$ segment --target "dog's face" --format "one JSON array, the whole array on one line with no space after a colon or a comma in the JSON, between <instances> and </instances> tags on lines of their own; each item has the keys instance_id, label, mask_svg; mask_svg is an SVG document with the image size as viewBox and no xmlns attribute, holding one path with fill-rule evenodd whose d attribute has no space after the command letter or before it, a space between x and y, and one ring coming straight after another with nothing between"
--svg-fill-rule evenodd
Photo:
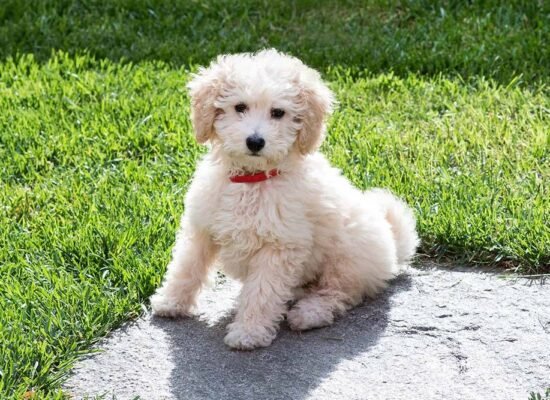
<instances>
[{"instance_id":1,"label":"dog's face","mask_svg":"<svg viewBox=\"0 0 550 400\"><path fill-rule=\"evenodd\" d=\"M297 59L270 49L256 54L242 54L221 56L206 69L201 69L189 84L192 103L192 118L197 140L202 143L208 141L228 159L234 167L247 170L264 170L275 167L291 153L307 154L317 149L323 137L325 116L331 111L333 95L323 82L317 72L309 68Z\"/></svg>"}]
</instances>

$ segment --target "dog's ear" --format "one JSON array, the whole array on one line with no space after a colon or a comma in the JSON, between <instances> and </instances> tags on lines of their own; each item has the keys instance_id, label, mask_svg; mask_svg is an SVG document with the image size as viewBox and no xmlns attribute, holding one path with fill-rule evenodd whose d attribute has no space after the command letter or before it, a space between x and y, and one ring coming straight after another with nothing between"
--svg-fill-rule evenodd
<instances>
[{"instance_id":1,"label":"dog's ear","mask_svg":"<svg viewBox=\"0 0 550 400\"><path fill-rule=\"evenodd\" d=\"M298 133L297 142L299 149L302 154L306 154L311 153L318 149L323 139L325 131L325 119L332 111L332 106L334 102L334 96L332 92L322 80L318 72L308 67L304 66L299 78L298 84L300 88L299 101L302 110L301 114L298 118L301 120L302 126Z\"/></svg>"},{"instance_id":2,"label":"dog's ear","mask_svg":"<svg viewBox=\"0 0 550 400\"><path fill-rule=\"evenodd\" d=\"M213 63L207 68L201 68L198 73L194 75L192 79L187 86L191 99L191 118L196 138L199 143L204 143L213 138L215 134L214 127L214 121L216 117L222 110L216 108L215 102L220 93L223 83L223 73L218 63Z\"/></svg>"}]
</instances>

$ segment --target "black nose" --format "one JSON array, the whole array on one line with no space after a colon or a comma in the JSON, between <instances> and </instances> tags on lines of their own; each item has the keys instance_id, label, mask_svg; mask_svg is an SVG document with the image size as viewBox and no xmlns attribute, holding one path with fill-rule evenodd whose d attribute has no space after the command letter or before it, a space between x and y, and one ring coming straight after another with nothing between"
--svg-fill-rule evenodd
<instances>
[{"instance_id":1,"label":"black nose","mask_svg":"<svg viewBox=\"0 0 550 400\"><path fill-rule=\"evenodd\" d=\"M265 145L265 140L257 134L254 134L248 137L247 136L246 143L247 147L253 152L255 153L260 151Z\"/></svg>"}]
</instances>

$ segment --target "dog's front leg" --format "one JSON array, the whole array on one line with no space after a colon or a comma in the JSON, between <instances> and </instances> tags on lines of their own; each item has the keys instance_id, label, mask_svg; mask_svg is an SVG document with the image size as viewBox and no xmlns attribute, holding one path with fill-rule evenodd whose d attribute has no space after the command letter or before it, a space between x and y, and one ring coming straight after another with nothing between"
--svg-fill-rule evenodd
<instances>
[{"instance_id":1,"label":"dog's front leg","mask_svg":"<svg viewBox=\"0 0 550 400\"><path fill-rule=\"evenodd\" d=\"M197 294L207 278L208 269L216 255L216 247L207 233L197 229L190 224L183 224L177 238L173 253L172 260L168 266L162 285L151 298L153 314L166 317L188 316L195 304Z\"/></svg>"},{"instance_id":2,"label":"dog's front leg","mask_svg":"<svg viewBox=\"0 0 550 400\"><path fill-rule=\"evenodd\" d=\"M298 279L301 269L301 255L295 250L284 250L264 248L255 255L249 264L249 274L245 280L239 297L237 313L234 321L228 327L228 332L224 340L227 345L233 348L247 350L259 347L269 346L275 337L279 323L287 310L286 303L292 299L292 290L298 283Z\"/></svg>"}]
</instances>

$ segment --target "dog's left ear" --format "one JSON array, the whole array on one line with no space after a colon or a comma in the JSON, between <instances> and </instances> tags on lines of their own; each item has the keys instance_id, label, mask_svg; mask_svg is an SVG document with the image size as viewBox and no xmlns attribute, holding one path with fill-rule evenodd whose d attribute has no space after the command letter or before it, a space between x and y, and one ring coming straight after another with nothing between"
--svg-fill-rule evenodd
<instances>
[{"instance_id":1,"label":"dog's left ear","mask_svg":"<svg viewBox=\"0 0 550 400\"><path fill-rule=\"evenodd\" d=\"M220 111L215 106L215 102L220 93L223 82L222 70L219 64L220 58L217 62L213 62L208 68L201 68L198 73L194 75L192 80L187 84L191 98L191 117L196 139L200 143L204 143L215 136L214 123L216 116Z\"/></svg>"},{"instance_id":2,"label":"dog's left ear","mask_svg":"<svg viewBox=\"0 0 550 400\"><path fill-rule=\"evenodd\" d=\"M334 101L334 96L332 92L322 80L320 75L317 71L305 66L301 72L298 84L300 88L299 100L302 110L300 117L302 123L302 127L298 133L297 142L299 149L302 154L307 154L316 151L320 145L324 137L325 131L325 123L326 117L330 115Z\"/></svg>"}]
</instances>

